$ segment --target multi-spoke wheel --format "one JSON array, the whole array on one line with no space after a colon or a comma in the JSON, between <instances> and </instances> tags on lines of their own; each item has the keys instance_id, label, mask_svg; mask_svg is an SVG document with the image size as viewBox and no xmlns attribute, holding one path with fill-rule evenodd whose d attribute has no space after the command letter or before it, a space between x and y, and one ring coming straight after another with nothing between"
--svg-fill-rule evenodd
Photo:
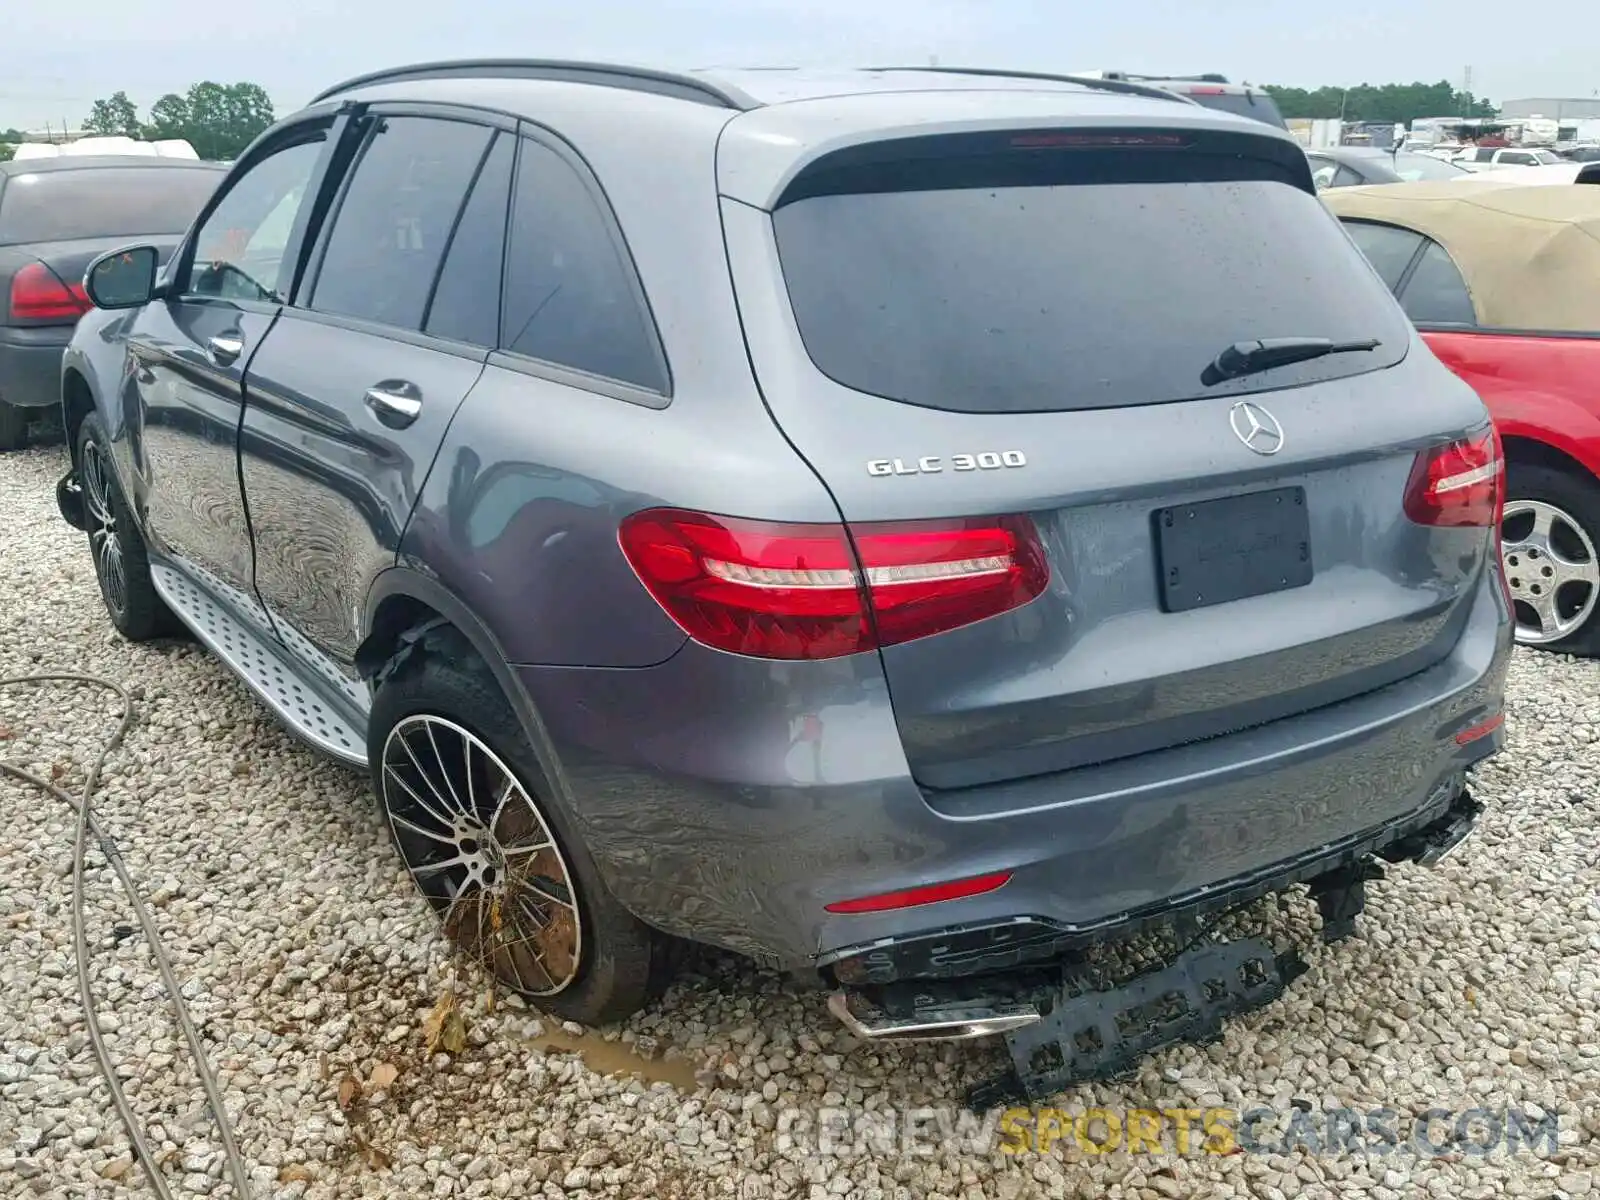
<instances>
[{"instance_id":1,"label":"multi-spoke wheel","mask_svg":"<svg viewBox=\"0 0 1600 1200\"><path fill-rule=\"evenodd\" d=\"M508 766L479 738L453 721L428 715L406 717L389 732L382 754L383 800L396 841L419 888L441 915L447 935L506 984L532 997L552 996L567 988L577 976L583 949L583 925L570 873L539 808Z\"/></svg>"},{"instance_id":2,"label":"multi-spoke wheel","mask_svg":"<svg viewBox=\"0 0 1600 1200\"><path fill-rule=\"evenodd\" d=\"M85 522L94 568L102 598L113 625L129 640L138 641L178 633L182 627L153 588L145 544L121 491L109 450L110 444L97 414L88 416L78 434L77 471L82 491Z\"/></svg>"},{"instance_id":3,"label":"multi-spoke wheel","mask_svg":"<svg viewBox=\"0 0 1600 1200\"><path fill-rule=\"evenodd\" d=\"M118 523L112 500L111 467L99 442L86 439L80 458L80 470L92 557L105 602L114 619L125 613L127 605L127 578L121 542L118 537Z\"/></svg>"},{"instance_id":4,"label":"multi-spoke wheel","mask_svg":"<svg viewBox=\"0 0 1600 1200\"><path fill-rule=\"evenodd\" d=\"M439 915L447 937L495 978L551 1013L586 1023L603 1023L624 1018L645 1004L654 983L660 940L612 896L562 799L550 787L519 720L493 675L466 639L450 628L433 628L380 677L368 723L372 781L391 835L418 888Z\"/></svg>"},{"instance_id":5,"label":"multi-spoke wheel","mask_svg":"<svg viewBox=\"0 0 1600 1200\"><path fill-rule=\"evenodd\" d=\"M1595 618L1600 605L1600 490L1594 483L1550 468L1513 465L1501 531L1502 566L1515 610L1516 640L1523 645L1578 654L1593 654L1599 649Z\"/></svg>"}]
</instances>

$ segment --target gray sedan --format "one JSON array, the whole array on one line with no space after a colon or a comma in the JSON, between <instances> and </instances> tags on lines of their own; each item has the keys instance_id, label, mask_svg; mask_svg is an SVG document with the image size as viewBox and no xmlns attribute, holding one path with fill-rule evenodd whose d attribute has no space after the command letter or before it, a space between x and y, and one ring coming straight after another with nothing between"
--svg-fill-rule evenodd
<instances>
[{"instance_id":1,"label":"gray sedan","mask_svg":"<svg viewBox=\"0 0 1600 1200\"><path fill-rule=\"evenodd\" d=\"M1452 178L1469 172L1456 164L1424 154L1403 151L1395 152L1369 147L1342 146L1309 150L1307 154L1318 190L1336 187Z\"/></svg>"}]
</instances>

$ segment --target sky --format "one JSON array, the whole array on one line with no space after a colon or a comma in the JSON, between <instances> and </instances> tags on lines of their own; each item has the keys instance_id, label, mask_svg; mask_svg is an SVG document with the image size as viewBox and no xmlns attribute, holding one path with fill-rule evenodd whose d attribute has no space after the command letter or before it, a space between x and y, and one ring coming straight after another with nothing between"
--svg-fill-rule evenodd
<instances>
[{"instance_id":1,"label":"sky","mask_svg":"<svg viewBox=\"0 0 1600 1200\"><path fill-rule=\"evenodd\" d=\"M0 0L9 11L0 79L0 128L79 123L95 99L124 89L144 113L157 97L203 79L260 83L282 116L342 78L384 66L454 57L564 57L673 67L926 64L933 55L945 66L999 66L1060 71L1107 69L1183 74L1218 71L1233 79L1308 87L1448 79L1459 85L1470 66L1474 93L1494 99L1600 95L1600 60L1593 37L1574 34L1600 31L1596 0L1544 0L1506 29L1507 7L1482 0L1358 0L1293 4L1256 0L1120 0L1083 5L1063 0L517 0L280 0L232 5L211 0Z\"/></svg>"}]
</instances>

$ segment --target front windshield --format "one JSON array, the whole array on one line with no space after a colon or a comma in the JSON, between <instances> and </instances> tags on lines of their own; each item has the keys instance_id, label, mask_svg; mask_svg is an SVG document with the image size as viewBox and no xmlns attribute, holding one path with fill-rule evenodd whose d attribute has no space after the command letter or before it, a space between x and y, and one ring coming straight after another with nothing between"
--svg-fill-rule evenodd
<instances>
[{"instance_id":1,"label":"front windshield","mask_svg":"<svg viewBox=\"0 0 1600 1200\"><path fill-rule=\"evenodd\" d=\"M1403 152L1394 156L1394 169L1403 181L1436 180L1452 179L1466 173L1465 169L1453 163L1424 154Z\"/></svg>"},{"instance_id":2,"label":"front windshield","mask_svg":"<svg viewBox=\"0 0 1600 1200\"><path fill-rule=\"evenodd\" d=\"M1559 164L1564 161L1560 156L1549 150L1540 150L1535 152L1535 156L1538 162L1542 164Z\"/></svg>"}]
</instances>

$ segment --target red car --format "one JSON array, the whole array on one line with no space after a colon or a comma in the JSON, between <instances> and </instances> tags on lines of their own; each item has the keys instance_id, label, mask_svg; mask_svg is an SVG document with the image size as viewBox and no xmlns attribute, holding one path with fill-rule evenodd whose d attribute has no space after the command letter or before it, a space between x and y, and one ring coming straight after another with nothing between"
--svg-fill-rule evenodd
<instances>
[{"instance_id":1,"label":"red car","mask_svg":"<svg viewBox=\"0 0 1600 1200\"><path fill-rule=\"evenodd\" d=\"M1322 196L1399 300L1436 356L1477 390L1491 411L1504 444L1509 476L1502 540L1506 574L1516 610L1519 643L1584 656L1600 653L1600 311L1600 186L1503 186L1491 183L1419 182L1332 190Z\"/></svg>"}]
</instances>

